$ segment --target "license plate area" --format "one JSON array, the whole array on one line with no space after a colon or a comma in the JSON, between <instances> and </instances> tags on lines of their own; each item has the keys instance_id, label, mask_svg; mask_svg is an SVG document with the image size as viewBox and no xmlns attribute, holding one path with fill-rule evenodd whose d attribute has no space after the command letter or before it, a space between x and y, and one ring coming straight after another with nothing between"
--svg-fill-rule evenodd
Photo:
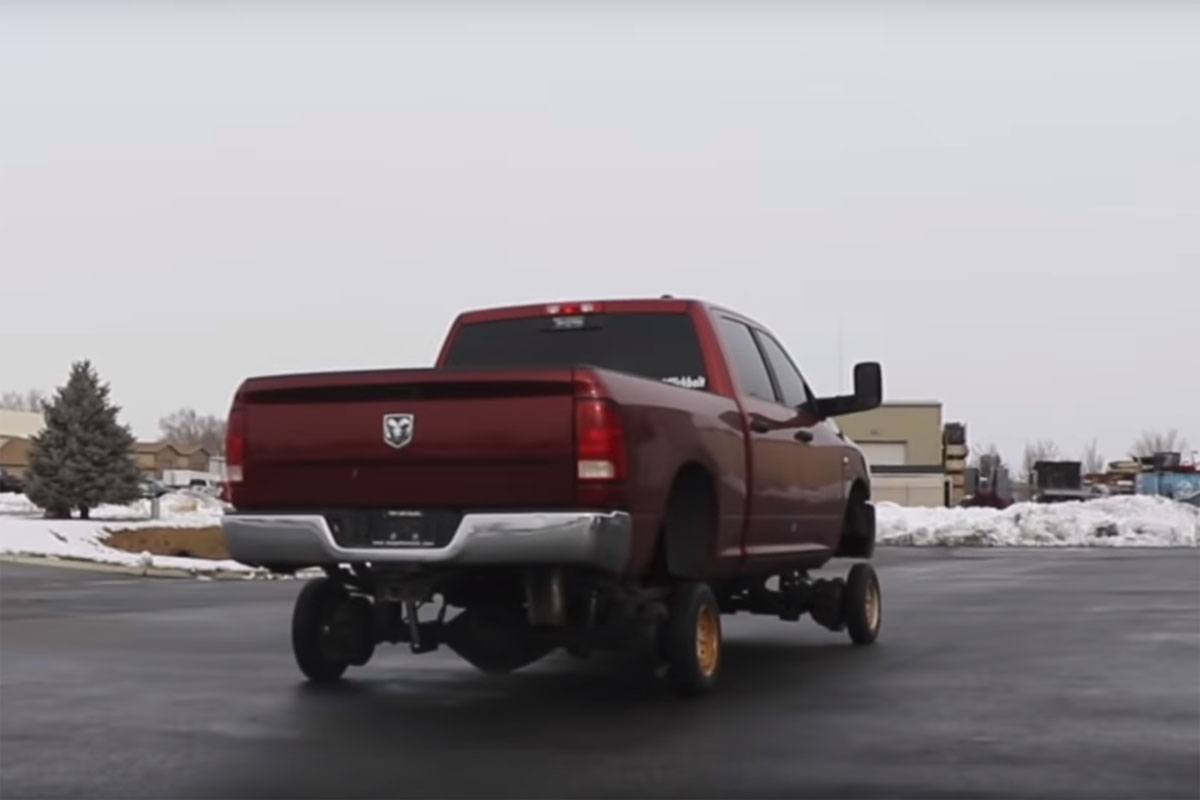
<instances>
[{"instance_id":1,"label":"license plate area","mask_svg":"<svg viewBox=\"0 0 1200 800\"><path fill-rule=\"evenodd\" d=\"M338 546L353 548L408 549L431 549L448 546L462 517L461 512L442 510L379 509L329 512L323 514Z\"/></svg>"}]
</instances>

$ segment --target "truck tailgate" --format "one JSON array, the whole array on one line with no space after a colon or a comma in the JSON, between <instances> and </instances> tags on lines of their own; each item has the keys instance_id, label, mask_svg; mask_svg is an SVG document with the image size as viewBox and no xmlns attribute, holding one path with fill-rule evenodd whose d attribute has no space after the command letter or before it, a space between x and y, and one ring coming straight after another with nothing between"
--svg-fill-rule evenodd
<instances>
[{"instance_id":1,"label":"truck tailgate","mask_svg":"<svg viewBox=\"0 0 1200 800\"><path fill-rule=\"evenodd\" d=\"M573 434L574 384L571 369L532 370L414 370L323 374L253 379L240 389L237 402L244 414L245 472L233 498L238 509L375 508L566 508L574 502L575 470Z\"/></svg>"}]
</instances>

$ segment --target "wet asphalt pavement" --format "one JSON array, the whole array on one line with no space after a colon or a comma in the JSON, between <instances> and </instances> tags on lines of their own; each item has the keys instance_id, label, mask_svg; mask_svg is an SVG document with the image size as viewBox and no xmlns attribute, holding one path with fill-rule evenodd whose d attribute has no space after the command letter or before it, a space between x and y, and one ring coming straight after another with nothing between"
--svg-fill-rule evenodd
<instances>
[{"instance_id":1,"label":"wet asphalt pavement","mask_svg":"<svg viewBox=\"0 0 1200 800\"><path fill-rule=\"evenodd\" d=\"M725 619L727 644L722 684L715 695L695 702L678 701L625 659L555 657L511 676L488 679L445 651L419 657L389 646L341 687L320 691L303 684L291 660L287 630L296 583L156 580L61 569L0 564L0 797L26 797L895 797L1197 797L1200 793L1200 551L1081 552L884 550L879 559L886 613L879 645L863 649L814 625L743 616Z\"/></svg>"}]
</instances>

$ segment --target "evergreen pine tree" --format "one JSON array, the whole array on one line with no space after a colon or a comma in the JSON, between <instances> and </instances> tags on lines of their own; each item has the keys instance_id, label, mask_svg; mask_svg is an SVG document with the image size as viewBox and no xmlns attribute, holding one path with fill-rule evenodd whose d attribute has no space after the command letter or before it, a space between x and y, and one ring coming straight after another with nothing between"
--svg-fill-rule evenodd
<instances>
[{"instance_id":1,"label":"evergreen pine tree","mask_svg":"<svg viewBox=\"0 0 1200 800\"><path fill-rule=\"evenodd\" d=\"M117 423L118 408L109 403L109 385L103 384L89 361L73 363L68 381L44 407L46 428L31 440L30 464L27 473L27 494L31 501L46 511L47 516L67 519L75 508L85 520L91 508L104 503L125 504L139 497L140 472L132 456L134 438L127 427Z\"/></svg>"}]
</instances>

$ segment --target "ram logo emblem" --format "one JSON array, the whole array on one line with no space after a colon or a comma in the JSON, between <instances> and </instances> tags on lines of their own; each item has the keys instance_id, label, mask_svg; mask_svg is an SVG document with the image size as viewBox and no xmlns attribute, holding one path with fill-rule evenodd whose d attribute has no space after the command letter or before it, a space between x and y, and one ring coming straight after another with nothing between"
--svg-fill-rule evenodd
<instances>
[{"instance_id":1,"label":"ram logo emblem","mask_svg":"<svg viewBox=\"0 0 1200 800\"><path fill-rule=\"evenodd\" d=\"M415 418L413 414L407 413L395 413L393 414L385 414L383 418L383 436L385 443L397 450L410 444L413 439L415 426Z\"/></svg>"}]
</instances>

